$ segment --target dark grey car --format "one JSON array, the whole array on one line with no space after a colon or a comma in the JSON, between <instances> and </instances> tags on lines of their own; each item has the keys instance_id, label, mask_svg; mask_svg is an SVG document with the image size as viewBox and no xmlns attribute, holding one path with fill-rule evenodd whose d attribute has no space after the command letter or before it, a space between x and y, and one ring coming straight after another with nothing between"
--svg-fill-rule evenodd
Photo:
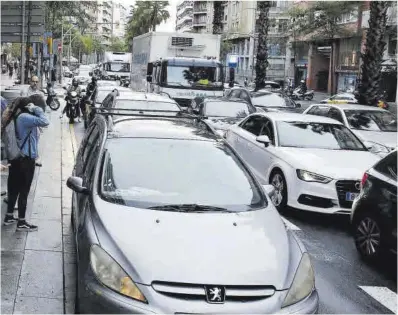
<instances>
[{"instance_id":1,"label":"dark grey car","mask_svg":"<svg viewBox=\"0 0 398 315\"><path fill-rule=\"evenodd\" d=\"M72 204L72 218L77 251L77 283L76 309L82 313L160 313L164 314L215 313L273 313L281 311L289 313L312 313L317 310L318 300L310 258L303 245L286 227L266 193L273 193L269 186L262 187L248 168L229 145L210 131L206 124L196 124L187 119L146 117L118 119L110 123L101 115L96 115L79 149L73 176L68 179L67 185L74 190Z\"/></svg>"}]
</instances>

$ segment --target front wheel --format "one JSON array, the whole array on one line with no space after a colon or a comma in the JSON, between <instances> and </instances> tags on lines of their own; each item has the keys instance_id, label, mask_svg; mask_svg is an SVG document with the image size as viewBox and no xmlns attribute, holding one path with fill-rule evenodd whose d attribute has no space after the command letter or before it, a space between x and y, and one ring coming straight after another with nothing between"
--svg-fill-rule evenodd
<instances>
[{"instance_id":1,"label":"front wheel","mask_svg":"<svg viewBox=\"0 0 398 315\"><path fill-rule=\"evenodd\" d=\"M50 102L49 106L51 109L55 111L59 109L60 105L60 103L58 99L59 98L55 98Z\"/></svg>"},{"instance_id":2,"label":"front wheel","mask_svg":"<svg viewBox=\"0 0 398 315\"><path fill-rule=\"evenodd\" d=\"M277 170L272 172L270 179L270 184L272 184L275 188L275 192L271 199L273 203L279 212L286 212L287 206L287 186L285 178L281 171Z\"/></svg>"}]
</instances>

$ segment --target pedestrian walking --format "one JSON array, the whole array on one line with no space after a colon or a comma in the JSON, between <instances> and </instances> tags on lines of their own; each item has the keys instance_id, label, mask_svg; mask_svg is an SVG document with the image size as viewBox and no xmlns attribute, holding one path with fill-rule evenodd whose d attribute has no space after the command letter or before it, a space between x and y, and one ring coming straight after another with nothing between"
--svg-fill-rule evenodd
<instances>
[{"instance_id":1,"label":"pedestrian walking","mask_svg":"<svg viewBox=\"0 0 398 315\"><path fill-rule=\"evenodd\" d=\"M13 115L14 126L15 130L10 129L6 131L6 136L9 140L14 134L16 137L16 143L19 153L10 160L8 187L8 204L7 213L4 221L4 225L9 225L17 222L17 231L36 231L38 227L27 222L25 217L28 197L35 170L35 161L37 157L38 149L38 127L44 127L49 125L49 121L45 115L44 109L33 104L41 104L41 95L34 94L28 97L23 97L16 100L17 103L15 107L16 111ZM18 218L14 218L13 211L18 198Z\"/></svg>"},{"instance_id":2,"label":"pedestrian walking","mask_svg":"<svg viewBox=\"0 0 398 315\"><path fill-rule=\"evenodd\" d=\"M49 67L47 62L45 62L44 67L44 72L46 81L49 81Z\"/></svg>"}]
</instances>

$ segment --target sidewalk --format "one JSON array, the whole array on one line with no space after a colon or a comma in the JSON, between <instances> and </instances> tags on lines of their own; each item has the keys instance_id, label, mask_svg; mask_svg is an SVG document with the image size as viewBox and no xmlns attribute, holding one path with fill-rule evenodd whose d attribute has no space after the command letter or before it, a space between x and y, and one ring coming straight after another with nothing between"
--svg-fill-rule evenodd
<instances>
[{"instance_id":1,"label":"sidewalk","mask_svg":"<svg viewBox=\"0 0 398 315\"><path fill-rule=\"evenodd\" d=\"M40 138L40 153L43 167L37 168L30 193L26 219L39 226L38 232L15 232L15 225L1 227L1 257L2 261L1 276L1 314L13 314L28 313L32 314L55 313L74 313L75 281L75 252L70 223L71 201L71 192L66 186L66 180L72 173L74 161L74 157L71 134L68 124L58 118L59 112L49 112L50 124ZM2 174L1 179L2 189L6 188L7 177ZM6 204L2 202L1 208L3 220L6 210Z\"/></svg>"}]
</instances>

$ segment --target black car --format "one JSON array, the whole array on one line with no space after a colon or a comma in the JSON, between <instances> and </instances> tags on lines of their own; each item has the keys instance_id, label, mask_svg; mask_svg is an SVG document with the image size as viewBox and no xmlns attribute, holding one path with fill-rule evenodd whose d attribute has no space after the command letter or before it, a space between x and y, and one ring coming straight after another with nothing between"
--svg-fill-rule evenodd
<instances>
[{"instance_id":1,"label":"black car","mask_svg":"<svg viewBox=\"0 0 398 315\"><path fill-rule=\"evenodd\" d=\"M248 115L257 111L255 107L240 99L220 97L198 97L194 99L188 109L188 113L197 115L212 128L214 129L217 134L223 136L226 130L233 124L243 119Z\"/></svg>"},{"instance_id":2,"label":"black car","mask_svg":"<svg viewBox=\"0 0 398 315\"><path fill-rule=\"evenodd\" d=\"M359 253L365 260L372 261L377 260L382 257L385 253L392 252L396 254L397 246L397 151L395 150L381 160L364 174L361 183L361 191L358 197L354 201L352 210L351 219L354 236L355 245Z\"/></svg>"},{"instance_id":3,"label":"black car","mask_svg":"<svg viewBox=\"0 0 398 315\"><path fill-rule=\"evenodd\" d=\"M272 92L266 89L255 92L256 91L250 91L244 88L232 88L226 97L229 98L237 98L242 99L258 109L265 111L278 111L297 112L301 112L301 104L295 102L289 97L282 92Z\"/></svg>"}]
</instances>

